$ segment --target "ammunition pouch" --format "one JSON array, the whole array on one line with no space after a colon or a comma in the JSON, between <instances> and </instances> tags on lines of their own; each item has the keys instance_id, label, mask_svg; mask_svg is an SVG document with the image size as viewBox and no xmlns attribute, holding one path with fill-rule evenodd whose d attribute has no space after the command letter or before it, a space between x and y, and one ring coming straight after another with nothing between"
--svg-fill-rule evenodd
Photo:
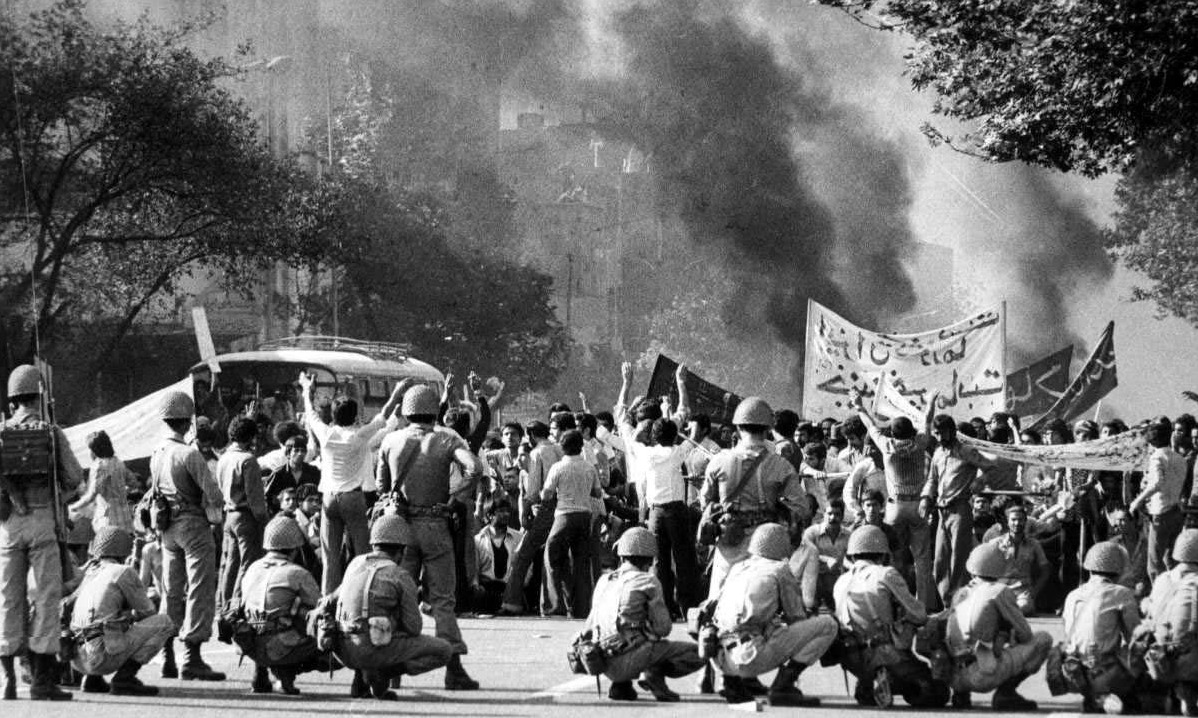
<instances>
[{"instance_id":1,"label":"ammunition pouch","mask_svg":"<svg viewBox=\"0 0 1198 718\"><path fill-rule=\"evenodd\" d=\"M588 630L578 635L567 652L567 661L573 673L583 675L602 675L607 668L607 656L599 644L593 640L593 633Z\"/></svg>"}]
</instances>

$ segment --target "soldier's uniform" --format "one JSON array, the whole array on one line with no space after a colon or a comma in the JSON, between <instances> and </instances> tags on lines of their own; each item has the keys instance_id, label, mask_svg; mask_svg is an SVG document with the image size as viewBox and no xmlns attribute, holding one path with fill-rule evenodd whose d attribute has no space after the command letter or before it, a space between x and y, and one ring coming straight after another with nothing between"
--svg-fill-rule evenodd
<instances>
[{"instance_id":1,"label":"soldier's uniform","mask_svg":"<svg viewBox=\"0 0 1198 718\"><path fill-rule=\"evenodd\" d=\"M613 682L608 697L618 700L635 700L637 696L630 682L643 671L645 677L640 686L651 691L659 701L676 702L679 697L665 686L665 677L679 678L702 668L704 664L694 643L666 640L673 625L665 600L661 583L653 574L625 561L620 567L602 576L596 587L585 628L599 645L609 650L605 675ZM647 529L636 527L624 532L617 545L617 554L622 558L653 558L656 554L656 539Z\"/></svg>"},{"instance_id":2,"label":"soldier's uniform","mask_svg":"<svg viewBox=\"0 0 1198 718\"><path fill-rule=\"evenodd\" d=\"M724 672L725 698L734 703L753 699L741 679L758 676L776 668L780 669L769 691L771 704L780 705L818 705L818 699L807 698L794 686L800 673L824 654L838 634L837 620L830 616L806 616L799 583L786 561L790 554L789 533L785 527L773 523L757 526L750 539L748 549L750 557L737 563L729 573L719 594L713 618L718 631L721 648L715 660L716 666Z\"/></svg>"},{"instance_id":3,"label":"soldier's uniform","mask_svg":"<svg viewBox=\"0 0 1198 718\"><path fill-rule=\"evenodd\" d=\"M886 534L876 526L867 525L855 530L850 537L846 554L854 560L850 568L837 579L834 589L835 614L841 626L844 649L841 664L858 678L855 695L859 704L889 707L894 693L901 694L910 705L921 708L942 708L949 700L949 686L933 679L931 671L912 651L913 627L925 625L928 619L925 607L911 593L904 578L895 568L860 558L864 555L884 556L889 554L889 544Z\"/></svg>"},{"instance_id":4,"label":"soldier's uniform","mask_svg":"<svg viewBox=\"0 0 1198 718\"><path fill-rule=\"evenodd\" d=\"M23 365L13 370L8 379L8 394L14 410L11 418L4 422L3 428L53 434L54 457L47 452L42 465L32 467L28 477L13 466L3 466L6 496L0 497L0 659L5 675L4 698L15 699L14 656L22 651L29 650L33 684L30 695L33 699L66 700L71 696L54 684L60 639L63 566L56 534L56 515L63 507L54 505L53 477L57 474L60 503L65 501L81 482L84 473L61 430L43 421L39 406L43 378L35 366Z\"/></svg>"},{"instance_id":5,"label":"soldier's uniform","mask_svg":"<svg viewBox=\"0 0 1198 718\"><path fill-rule=\"evenodd\" d=\"M317 606L321 598L318 583L309 571L289 558L290 553L306 545L306 537L294 519L280 515L268 523L264 532L263 547L269 553L248 566L242 583L240 621L234 638L244 653L256 663L257 669L252 690L257 693L269 693L272 689L266 669L273 668L284 693L294 695L300 693L294 685L295 676L301 673L326 667L328 662L320 660L322 654L313 636L308 635L305 628L308 613Z\"/></svg>"},{"instance_id":6,"label":"soldier's uniform","mask_svg":"<svg viewBox=\"0 0 1198 718\"><path fill-rule=\"evenodd\" d=\"M386 436L380 451L378 485L381 492L393 491L402 494L413 538L406 546L402 564L410 577L422 576L438 637L450 643L454 652L445 676L445 688L455 690L474 690L479 684L470 678L461 666L459 656L468 650L457 623L455 611L456 572L449 519L451 498L472 493L483 471L482 463L459 434L444 427L413 423L403 429ZM417 386L408 390L403 397L402 412L405 417L436 416L439 406L436 392L428 386ZM462 486L451 486L451 466L461 468Z\"/></svg>"},{"instance_id":7,"label":"soldier's uniform","mask_svg":"<svg viewBox=\"0 0 1198 718\"><path fill-rule=\"evenodd\" d=\"M136 676L141 667L150 661L175 632L175 625L168 616L157 613L135 569L125 563L133 548L133 535L122 528L106 527L97 534L92 544L92 554L97 561L89 564L81 584L75 593L70 625L76 646L72 662L74 668L85 676L82 687L84 692L110 692L103 680L104 675L115 672L110 689L113 694L149 696L158 694L158 688L144 685Z\"/></svg>"},{"instance_id":8,"label":"soldier's uniform","mask_svg":"<svg viewBox=\"0 0 1198 718\"><path fill-rule=\"evenodd\" d=\"M1137 676L1130 663L1129 646L1133 634L1140 622L1140 613L1133 591L1115 582L1125 569L1125 553L1116 543L1102 542L1090 548L1084 559L1083 567L1092 573L1090 580L1067 595L1063 610L1065 640L1061 648L1064 679L1071 691L1083 694L1085 712L1100 712L1104 701L1114 706L1110 712L1121 712L1121 703L1112 703L1106 696L1113 695L1123 699L1132 692Z\"/></svg>"},{"instance_id":9,"label":"soldier's uniform","mask_svg":"<svg viewBox=\"0 0 1198 718\"><path fill-rule=\"evenodd\" d=\"M364 673L376 696L385 699L394 699L394 694L386 690L386 680L406 674L415 675L445 666L454 654L453 645L441 638L422 635L422 616L419 608L416 585L409 573L377 548L381 545L407 546L413 539L412 531L404 520L395 515L384 515L377 520L371 530L371 543L375 550L357 557L347 567L343 581L336 591L325 598L325 602L336 603L336 619L341 632L334 649L344 664Z\"/></svg>"},{"instance_id":10,"label":"soldier's uniform","mask_svg":"<svg viewBox=\"0 0 1198 718\"><path fill-rule=\"evenodd\" d=\"M802 485L802 481L791 464L764 443L743 441L732 449L722 451L708 462L702 493L702 504L724 503L728 513L734 514L745 529L742 539L733 543L722 536L712 560L709 599L716 596L731 567L749 556L749 544L754 528L766 523L777 522L800 526L810 518L811 509ZM756 397L748 397L738 404L733 420L733 424L770 427L773 422L773 413L767 403ZM743 480L745 484L729 503L727 498Z\"/></svg>"},{"instance_id":11,"label":"soldier's uniform","mask_svg":"<svg viewBox=\"0 0 1198 718\"><path fill-rule=\"evenodd\" d=\"M1180 700L1183 715L1198 716L1198 529L1184 529L1173 546L1172 556L1177 565L1172 569L1157 576L1152 593L1146 603L1146 618L1140 633L1149 633L1145 636L1149 645L1145 659L1149 673L1159 688L1172 689Z\"/></svg>"},{"instance_id":12,"label":"soldier's uniform","mask_svg":"<svg viewBox=\"0 0 1198 718\"><path fill-rule=\"evenodd\" d=\"M1005 560L997 546L988 542L975 547L968 558L966 570L976 578L955 594L947 625L947 642L950 653L956 664L951 685L957 695L952 700L959 708L968 704L968 693L994 691L993 708L1000 710L1035 710L1036 702L1025 699L1017 693L1017 685L1042 667L1052 646L1052 638L1046 632L1033 632L1026 618L1020 610L1011 588L997 581L1005 569Z\"/></svg>"},{"instance_id":13,"label":"soldier's uniform","mask_svg":"<svg viewBox=\"0 0 1198 718\"><path fill-rule=\"evenodd\" d=\"M171 521L161 536L165 590L164 611L176 625L187 652L187 660L180 675L186 680L224 680L224 674L212 670L200 657L200 646L210 639L215 615L217 576L216 546L212 525L221 526L223 497L200 450L186 443L181 433L171 433L153 452L150 458L151 485L158 487L171 504ZM159 413L163 420L192 420L194 413L194 403L189 395L175 390L164 396Z\"/></svg>"}]
</instances>

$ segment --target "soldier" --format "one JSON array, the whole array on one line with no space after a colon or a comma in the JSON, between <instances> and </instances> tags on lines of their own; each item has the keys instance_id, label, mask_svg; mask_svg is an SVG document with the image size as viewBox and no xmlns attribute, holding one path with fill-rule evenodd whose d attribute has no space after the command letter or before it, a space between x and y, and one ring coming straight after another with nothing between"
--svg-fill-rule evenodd
<instances>
[{"instance_id":1,"label":"soldier","mask_svg":"<svg viewBox=\"0 0 1198 718\"><path fill-rule=\"evenodd\" d=\"M270 693L273 689L267 669L273 669L279 680L282 692L288 695L299 695L294 681L298 674L327 667L314 638L304 632L308 614L320 601L320 590L313 575L298 563L300 552L307 542L302 530L294 519L279 515L266 525L263 542L266 555L247 567L242 587L240 619L235 638L245 654L255 662L256 670L251 689L253 693Z\"/></svg>"},{"instance_id":2,"label":"soldier","mask_svg":"<svg viewBox=\"0 0 1198 718\"><path fill-rule=\"evenodd\" d=\"M703 504L723 503L729 518L743 529L743 536L721 535L712 561L709 597L718 595L725 577L733 565L748 557L751 535L757 526L770 522L789 524L792 531L801 528L810 516L810 506L794 467L771 449L765 438L773 421L773 412L765 401L757 397L747 397L738 404L733 417L740 439L733 449L722 451L709 462L702 492Z\"/></svg>"},{"instance_id":3,"label":"soldier","mask_svg":"<svg viewBox=\"0 0 1198 718\"><path fill-rule=\"evenodd\" d=\"M997 544L987 543L975 547L968 558L966 569L975 578L955 594L947 627L947 645L956 665L952 681L954 708L971 707L970 693L995 691L991 706L996 710L1020 711L1037 709L1036 703L1019 695L1017 687L1042 666L1052 645L1052 638L1046 633L1033 631L1018 606L1014 592L999 580L1003 574L1006 562Z\"/></svg>"},{"instance_id":4,"label":"soldier","mask_svg":"<svg viewBox=\"0 0 1198 718\"><path fill-rule=\"evenodd\" d=\"M214 620L217 577L216 546L212 527L222 525L223 497L200 450L187 444L184 437L190 428L194 414L194 404L190 396L180 391L171 391L163 397L159 414L171 432L150 456L151 483L167 497L171 506L169 526L161 534L165 588L165 612L179 629L187 657L181 673L170 664L163 664L163 677L180 677L185 680L225 681L225 674L215 671L201 659L201 645L210 639Z\"/></svg>"},{"instance_id":5,"label":"soldier","mask_svg":"<svg viewBox=\"0 0 1198 718\"><path fill-rule=\"evenodd\" d=\"M1148 671L1159 687L1173 688L1180 700L1183 716L1198 716L1198 529L1184 529L1178 537L1172 551L1172 557L1176 564L1172 569L1157 576L1150 596L1146 603L1146 618L1143 630L1151 632L1150 643L1146 658Z\"/></svg>"},{"instance_id":6,"label":"soldier","mask_svg":"<svg viewBox=\"0 0 1198 718\"><path fill-rule=\"evenodd\" d=\"M11 418L4 423L0 439L7 451L22 445L33 448L36 466L18 466L6 452L0 471L10 496L0 494L0 660L5 676L4 699L16 699L15 655L28 649L32 675L31 700L69 700L72 696L55 685L60 635L62 587L62 561L56 532L65 500L78 486L84 474L62 431L44 420L41 413L42 377L36 366L24 365L15 368L8 378L7 389Z\"/></svg>"},{"instance_id":7,"label":"soldier","mask_svg":"<svg viewBox=\"0 0 1198 718\"><path fill-rule=\"evenodd\" d=\"M849 539L847 554L852 563L848 571L837 579L834 589L835 614L845 633L845 651L841 664L858 678L855 698L860 705L887 707L892 703L894 693L900 693L911 706L919 708L942 708L949 700L949 686L933 679L931 670L912 653L913 628L928 623L926 608L911 593L905 580L895 568L885 565L890 549L886 534L877 526L867 525L854 530Z\"/></svg>"},{"instance_id":8,"label":"soldier","mask_svg":"<svg viewBox=\"0 0 1198 718\"><path fill-rule=\"evenodd\" d=\"M72 660L73 668L85 675L81 689L86 693L111 693L117 695L153 696L158 694L158 688L146 685L137 678L137 673L175 633L176 627L167 615L157 613L137 572L125 563L133 549L133 535L123 528L108 527L100 529L93 542L91 552L95 563L89 563L81 584L73 596L73 608L70 625L78 648ZM103 676L116 671L110 684L105 682Z\"/></svg>"},{"instance_id":9,"label":"soldier","mask_svg":"<svg viewBox=\"0 0 1198 718\"><path fill-rule=\"evenodd\" d=\"M795 686L801 672L823 655L838 634L836 619L830 616L806 616L799 583L787 564L791 546L789 531L779 524L767 523L756 527L748 543L749 558L739 561L728 574L718 597L713 618L719 632L721 648L714 662L724 673L724 697L730 703L753 701L753 695L743 680L779 668L768 693L770 704L782 706L818 706L820 699L807 697Z\"/></svg>"},{"instance_id":10,"label":"soldier","mask_svg":"<svg viewBox=\"0 0 1198 718\"><path fill-rule=\"evenodd\" d=\"M1061 648L1066 682L1072 691L1083 694L1083 712L1121 714L1125 704L1134 701L1133 689L1136 679L1129 662L1128 648L1133 634L1140 622L1140 614L1133 591L1117 583L1126 566L1126 555L1116 543L1102 542L1091 547L1084 558L1083 568L1091 573L1089 581L1067 595L1063 611L1065 640Z\"/></svg>"},{"instance_id":11,"label":"soldier","mask_svg":"<svg viewBox=\"0 0 1198 718\"><path fill-rule=\"evenodd\" d=\"M387 514L377 519L371 530L370 540L373 552L355 557L346 570L344 580L336 591L322 599L322 609L335 612L341 635L336 642L335 653L344 663L357 671L351 693L355 697L368 697L371 693L380 700L398 700L397 695L389 689L389 681L405 674L416 675L445 666L455 655L453 646L444 639L421 635L422 621L415 584L411 575L397 563L405 556L405 547L413 542L414 536L407 522L395 515ZM434 402L437 396L429 390Z\"/></svg>"},{"instance_id":12,"label":"soldier","mask_svg":"<svg viewBox=\"0 0 1198 718\"><path fill-rule=\"evenodd\" d=\"M435 426L439 406L436 392L430 386L411 387L403 396L402 414L410 422L408 426L387 436L380 450L378 483L380 491L402 494L404 506L411 524L412 541L408 541L402 564L410 576L420 576L422 567L425 589L436 625L436 635L453 646L453 655L448 663L444 685L447 690L476 690L480 686L462 667L459 657L467 652L455 615L455 595L456 575L450 526L451 504L460 504L460 496L472 493L483 472L482 464L463 438L451 429ZM462 486L451 486L451 468L455 465L461 469Z\"/></svg>"},{"instance_id":13,"label":"soldier","mask_svg":"<svg viewBox=\"0 0 1198 718\"><path fill-rule=\"evenodd\" d=\"M666 640L672 628L672 620L665 602L661 583L650 571L657 549L656 539L646 528L636 527L625 532L616 544L621 566L601 577L595 592L592 606L584 631L590 631L596 643L613 647L614 655L609 656L604 674L612 681L608 695L611 700L637 700L632 678L643 673L638 685L651 693L660 702L677 702L680 696L666 686L665 677L679 678L702 668L704 664L694 643Z\"/></svg>"}]
</instances>

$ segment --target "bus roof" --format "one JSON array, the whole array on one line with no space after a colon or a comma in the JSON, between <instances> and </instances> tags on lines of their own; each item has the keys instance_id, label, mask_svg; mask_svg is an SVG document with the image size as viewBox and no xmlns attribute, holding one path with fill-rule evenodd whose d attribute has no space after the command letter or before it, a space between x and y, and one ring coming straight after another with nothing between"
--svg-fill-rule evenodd
<instances>
[{"instance_id":1,"label":"bus roof","mask_svg":"<svg viewBox=\"0 0 1198 718\"><path fill-rule=\"evenodd\" d=\"M287 348L249 351L221 354L214 357L217 362L233 364L248 362L278 363L324 367L339 375L344 374L359 376L396 376L411 377L427 381L444 382L444 375L428 363L410 357L400 361L389 359L376 359L358 352ZM188 372L193 373L208 369L208 362L198 362Z\"/></svg>"}]
</instances>

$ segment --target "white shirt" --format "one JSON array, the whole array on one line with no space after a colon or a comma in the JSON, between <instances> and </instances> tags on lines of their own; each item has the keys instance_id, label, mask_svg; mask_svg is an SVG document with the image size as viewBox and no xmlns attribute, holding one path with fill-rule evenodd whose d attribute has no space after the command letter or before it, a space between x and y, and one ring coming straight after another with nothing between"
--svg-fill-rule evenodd
<instances>
[{"instance_id":1,"label":"white shirt","mask_svg":"<svg viewBox=\"0 0 1198 718\"><path fill-rule=\"evenodd\" d=\"M628 461L631 473L635 464L638 489L648 506L686 500L685 484L683 478L683 463L687 454L687 445L663 446L647 446L635 441L626 442Z\"/></svg>"},{"instance_id":2,"label":"white shirt","mask_svg":"<svg viewBox=\"0 0 1198 718\"><path fill-rule=\"evenodd\" d=\"M321 477L319 489L322 494L346 492L364 488L372 480L374 465L371 445L376 434L386 431L386 423L380 412L368 424L358 427L347 427L325 424L314 411L307 414L307 425L321 446Z\"/></svg>"}]
</instances>

